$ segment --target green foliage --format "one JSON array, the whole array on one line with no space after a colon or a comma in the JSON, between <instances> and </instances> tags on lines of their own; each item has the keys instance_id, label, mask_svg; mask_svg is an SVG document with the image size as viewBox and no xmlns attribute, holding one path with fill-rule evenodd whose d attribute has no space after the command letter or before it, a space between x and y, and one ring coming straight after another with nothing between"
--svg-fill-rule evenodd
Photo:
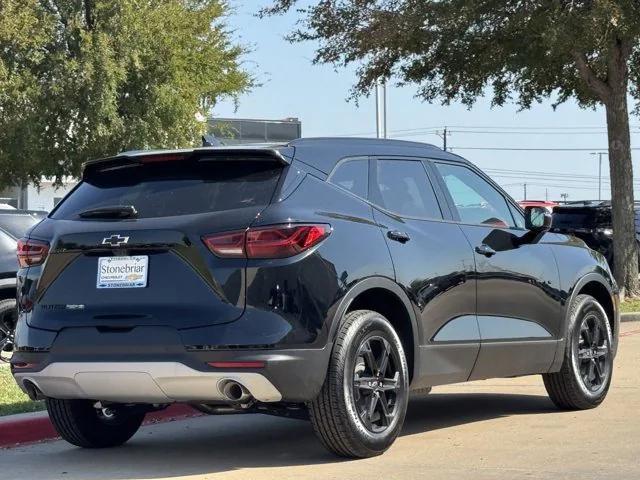
<instances>
[{"instance_id":1,"label":"green foliage","mask_svg":"<svg viewBox=\"0 0 640 480\"><path fill-rule=\"evenodd\" d=\"M78 174L81 163L88 159L110 155L129 149L188 146L195 144L207 125L198 120L222 97L235 97L252 87L252 80L240 65L243 48L232 43L224 22L227 6L223 0L0 0L0 186L31 180L37 183L42 175L59 177Z\"/></svg>"},{"instance_id":2,"label":"green foliage","mask_svg":"<svg viewBox=\"0 0 640 480\"><path fill-rule=\"evenodd\" d=\"M289 36L294 41L314 40L320 42L314 61L342 66L353 63L359 65L358 81L354 88L354 95L366 94L380 77L395 78L402 84L407 83L419 85L419 95L427 101L441 99L446 103L457 100L471 106L490 86L494 104L500 105L512 98L524 108L555 94L558 104L573 96L583 106L592 106L603 99L582 78L576 66L576 56L583 56L596 74L606 80L608 58L617 41L628 43L633 50L631 65L632 79L638 84L640 73L640 52L637 47L640 34L640 2L633 0L443 0L343 0L311 2L311 6L303 8L299 28ZM282 13L297 4L297 0L276 0L270 7L261 11L263 15Z\"/></svg>"},{"instance_id":3,"label":"green foliage","mask_svg":"<svg viewBox=\"0 0 640 480\"><path fill-rule=\"evenodd\" d=\"M44 403L40 401L36 402L31 401L19 388L11 374L8 364L0 364L0 416L37 411L45 409Z\"/></svg>"}]
</instances>

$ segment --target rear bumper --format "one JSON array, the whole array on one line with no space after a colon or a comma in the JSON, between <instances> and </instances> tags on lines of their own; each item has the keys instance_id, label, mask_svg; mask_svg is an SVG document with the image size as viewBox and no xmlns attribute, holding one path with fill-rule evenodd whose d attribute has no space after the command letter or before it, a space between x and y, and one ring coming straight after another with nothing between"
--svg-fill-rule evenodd
<instances>
[{"instance_id":1,"label":"rear bumper","mask_svg":"<svg viewBox=\"0 0 640 480\"><path fill-rule=\"evenodd\" d=\"M72 399L86 399L133 403L210 402L224 401L220 386L221 382L232 380L244 386L256 400L263 402L288 402L299 403L312 400L319 392L325 379L331 347L290 349L276 348L191 349L185 346L178 331L169 327L137 327L127 331L111 331L103 332L91 327L71 328L49 333L55 337L46 342L41 338L50 334L45 331L29 327L22 322L20 340L11 360L13 374L21 388L28 391L29 382L37 387L45 397ZM259 362L265 366L261 368L222 368L209 366L213 362Z\"/></svg>"},{"instance_id":2,"label":"rear bumper","mask_svg":"<svg viewBox=\"0 0 640 480\"><path fill-rule=\"evenodd\" d=\"M89 362L85 363L60 362L47 365L41 372L14 372L15 379L26 393L35 386L44 396L62 399L89 399L128 403L170 403L183 401L198 402L229 401L222 392L225 382L234 381L244 386L256 400L263 402L276 402L282 400L282 395L272 383L262 374L253 372L206 372L198 371L176 362Z\"/></svg>"}]
</instances>

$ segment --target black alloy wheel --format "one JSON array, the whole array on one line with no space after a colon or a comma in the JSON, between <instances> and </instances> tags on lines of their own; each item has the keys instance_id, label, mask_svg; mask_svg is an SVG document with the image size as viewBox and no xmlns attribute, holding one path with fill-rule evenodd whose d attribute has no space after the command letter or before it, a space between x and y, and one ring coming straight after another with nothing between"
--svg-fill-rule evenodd
<instances>
[{"instance_id":1,"label":"black alloy wheel","mask_svg":"<svg viewBox=\"0 0 640 480\"><path fill-rule=\"evenodd\" d=\"M589 391L595 393L599 391L607 381L610 374L611 367L610 356L610 348L606 326L594 313L588 313L583 319L580 327L580 331L574 342L575 354L578 363L578 367L583 384Z\"/></svg>"},{"instance_id":2,"label":"black alloy wheel","mask_svg":"<svg viewBox=\"0 0 640 480\"><path fill-rule=\"evenodd\" d=\"M386 339L375 335L364 340L358 349L353 376L353 403L361 421L368 430L374 433L381 433L391 426L397 410L397 396L401 386L398 353L394 350Z\"/></svg>"}]
</instances>

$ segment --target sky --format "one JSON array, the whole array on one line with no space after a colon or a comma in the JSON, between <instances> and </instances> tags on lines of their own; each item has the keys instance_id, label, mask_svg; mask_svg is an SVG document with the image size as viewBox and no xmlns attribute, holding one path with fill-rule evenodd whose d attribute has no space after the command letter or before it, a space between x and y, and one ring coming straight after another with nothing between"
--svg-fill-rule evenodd
<instances>
[{"instance_id":1,"label":"sky","mask_svg":"<svg viewBox=\"0 0 640 480\"><path fill-rule=\"evenodd\" d=\"M426 103L415 97L417 86L394 87L392 79L387 90L387 129L389 137L442 145L442 139L437 133L448 127L448 145L452 151L468 159L484 170L518 201L524 198L525 184L528 199L560 200L562 194L568 194L568 200L598 199L598 155L591 152L602 152L602 199L610 199L609 167L606 152L607 147L605 113L603 109L591 110L580 109L575 103L568 102L553 110L549 100L520 113L514 104L491 108L490 98L480 98L472 110L460 104L445 105ZM240 98L238 106L231 100L222 101L212 110L215 117L275 119L296 117L301 120L303 137L328 136L375 136L375 96L360 99L358 104L347 100L351 86L356 82L355 68L335 70L331 65L312 65L315 43L291 44L283 38L294 26L298 17L295 11L281 17L259 19L254 14L269 0L231 0L232 13L227 22L235 40L252 50L244 56L244 67L262 84ZM631 116L632 147L640 147L640 118ZM640 154L640 150L633 152L634 171L638 171ZM640 180L636 188L636 199L640 193Z\"/></svg>"}]
</instances>

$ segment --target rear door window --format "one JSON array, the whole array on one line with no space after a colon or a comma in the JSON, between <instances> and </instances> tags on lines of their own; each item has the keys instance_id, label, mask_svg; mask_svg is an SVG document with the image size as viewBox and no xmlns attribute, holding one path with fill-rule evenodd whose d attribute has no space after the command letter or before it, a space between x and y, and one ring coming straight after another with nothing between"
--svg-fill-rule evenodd
<instances>
[{"instance_id":1,"label":"rear door window","mask_svg":"<svg viewBox=\"0 0 640 480\"><path fill-rule=\"evenodd\" d=\"M143 164L135 164L94 172L90 178L84 180L57 208L51 216L55 219L77 219L79 213L100 207L130 205L136 208L139 218L164 217L222 211L269 204L276 188L282 169L281 165L266 161L174 161Z\"/></svg>"},{"instance_id":2,"label":"rear door window","mask_svg":"<svg viewBox=\"0 0 640 480\"><path fill-rule=\"evenodd\" d=\"M375 174L375 190L372 194L372 201L387 210L401 216L423 219L442 219L442 214L434 191L422 162L418 160L395 160L380 159L375 162L376 167Z\"/></svg>"},{"instance_id":3,"label":"rear door window","mask_svg":"<svg viewBox=\"0 0 640 480\"><path fill-rule=\"evenodd\" d=\"M329 179L330 182L362 198L367 199L368 195L368 159L355 159L345 161L338 166Z\"/></svg>"}]
</instances>

